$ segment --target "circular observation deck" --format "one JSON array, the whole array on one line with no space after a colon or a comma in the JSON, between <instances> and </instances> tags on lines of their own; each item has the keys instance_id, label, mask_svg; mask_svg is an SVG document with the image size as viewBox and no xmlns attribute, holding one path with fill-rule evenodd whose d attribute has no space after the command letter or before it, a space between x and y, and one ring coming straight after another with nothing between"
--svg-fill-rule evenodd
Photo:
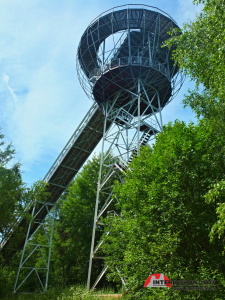
<instances>
[{"instance_id":1,"label":"circular observation deck","mask_svg":"<svg viewBox=\"0 0 225 300\"><path fill-rule=\"evenodd\" d=\"M164 107L171 99L175 91L174 88L178 73L178 69L175 65L171 57L172 48L162 47L165 41L172 36L167 33L173 28L179 28L173 19L167 14L156 8L145 5L126 5L111 9L92 21L82 36L78 49L77 58L77 64L78 76L81 84L86 93L97 102L100 106L105 103L114 101L116 96L117 106L125 106L138 91L138 80L145 89L145 97L150 101L155 113ZM145 106L144 101L141 105L141 112L145 111ZM147 114L151 114L153 110L144 112Z\"/></svg>"}]
</instances>

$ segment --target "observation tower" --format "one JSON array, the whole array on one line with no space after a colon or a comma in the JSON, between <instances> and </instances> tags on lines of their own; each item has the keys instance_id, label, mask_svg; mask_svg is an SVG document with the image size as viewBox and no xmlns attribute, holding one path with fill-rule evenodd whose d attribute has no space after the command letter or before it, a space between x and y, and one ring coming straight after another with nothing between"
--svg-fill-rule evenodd
<instances>
[{"instance_id":1,"label":"observation tower","mask_svg":"<svg viewBox=\"0 0 225 300\"><path fill-rule=\"evenodd\" d=\"M94 259L103 259L98 254L102 241L95 246L95 231L101 224L100 218L109 210L112 202L112 193L109 188L105 202L100 208L100 193L106 194L106 186L109 178L117 172L125 171L133 157L138 154L140 146L150 141L156 134L162 130L162 110L172 99L182 84L182 77L171 56L172 48L165 47L164 42L171 37L168 32L173 28L178 28L176 22L167 14L157 8L144 5L127 5L114 8L103 13L90 23L81 38L77 54L77 67L79 80L88 97L95 101L104 116L104 121L102 147L100 168L96 201L88 279L87 285L89 290L91 283L92 265ZM102 174L102 167L106 165L107 158L111 152L116 161L108 165L109 169L107 176ZM107 270L106 265L93 284L93 289Z\"/></svg>"},{"instance_id":2,"label":"observation tower","mask_svg":"<svg viewBox=\"0 0 225 300\"><path fill-rule=\"evenodd\" d=\"M102 229L101 218L108 213L117 214L112 209L113 198L109 180L116 176L122 181L123 175L132 159L139 153L140 147L151 141L163 128L162 117L162 110L173 98L179 90L183 82L183 78L171 56L173 46L169 49L163 45L170 36L168 32L173 28L178 28L176 22L166 13L154 7L143 5L126 5L113 8L103 13L93 20L82 35L77 52L77 71L79 80L86 94L94 103L44 178L48 195L44 201L36 200L29 205L26 210L32 217L30 222L24 215L9 229L7 234L0 244L0 250L3 258L7 261L22 249L22 254L14 288L14 292L18 291L31 276L35 275L43 291L47 289L49 272L52 237L53 230L49 230L49 224L54 224L54 205L100 141L102 140L100 164L96 198L88 277L87 284L88 288L96 286L108 268L104 263L104 257L100 256L103 239L96 243L96 230ZM100 261L103 268L99 275L94 280L92 270L96 261ZM42 242L34 239L34 234L40 229L47 240ZM43 259L43 263L37 266L32 258L38 250L38 257ZM48 228L44 227L46 216L52 215L52 222L48 216ZM107 173L103 172L103 166L107 168ZM113 161L109 161L109 157L113 157Z\"/></svg>"}]
</instances>

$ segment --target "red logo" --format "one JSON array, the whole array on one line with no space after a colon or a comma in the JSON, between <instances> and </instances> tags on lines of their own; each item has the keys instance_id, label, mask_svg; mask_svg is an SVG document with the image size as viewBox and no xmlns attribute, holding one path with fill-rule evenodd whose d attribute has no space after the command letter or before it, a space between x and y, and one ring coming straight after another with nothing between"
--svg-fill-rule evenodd
<instances>
[{"instance_id":1,"label":"red logo","mask_svg":"<svg viewBox=\"0 0 225 300\"><path fill-rule=\"evenodd\" d=\"M153 274L149 276L146 280L144 284L144 287L172 287L172 283L168 277L161 273L157 273L159 274Z\"/></svg>"}]
</instances>

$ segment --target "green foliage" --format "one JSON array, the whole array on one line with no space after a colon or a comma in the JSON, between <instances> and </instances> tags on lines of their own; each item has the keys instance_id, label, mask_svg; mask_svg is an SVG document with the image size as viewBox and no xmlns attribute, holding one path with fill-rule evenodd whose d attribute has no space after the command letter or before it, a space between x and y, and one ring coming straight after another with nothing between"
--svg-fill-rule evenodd
<instances>
[{"instance_id":1,"label":"green foliage","mask_svg":"<svg viewBox=\"0 0 225 300\"><path fill-rule=\"evenodd\" d=\"M80 300L95 300L100 299L96 294L95 292L91 291L87 291L87 289L85 287L81 286L72 286L72 287L66 290L66 292L61 294L57 299L58 300L75 300L73 299ZM109 299L113 299L110 297L104 297L105 300ZM106 294L109 292L107 291L101 291L102 293ZM99 292L98 293L99 295Z\"/></svg>"},{"instance_id":2,"label":"green foliage","mask_svg":"<svg viewBox=\"0 0 225 300\"><path fill-rule=\"evenodd\" d=\"M103 290L96 292L87 291L86 287L85 286L75 285L77 286L72 286L64 289L60 288L53 288L42 294L37 294L33 293L32 295L30 294L19 294L10 296L3 298L0 299L5 300L11 300L16 298L18 300L30 300L32 296L32 300L94 300L101 299L103 298L98 297L98 295L103 294L105 295L103 299L105 300L115 299L111 297L110 298L110 294L113 294L113 292L109 290ZM109 297L106 297L107 294L109 294Z\"/></svg>"},{"instance_id":3,"label":"green foliage","mask_svg":"<svg viewBox=\"0 0 225 300\"><path fill-rule=\"evenodd\" d=\"M27 233L23 230L18 230L17 224L21 217L29 221L31 217L27 208L36 200L40 199L44 200L46 196L45 185L41 182L35 183L32 188L27 188L23 182L20 170L20 165L17 163L13 163L13 156L15 152L11 145L5 145L2 134L0 134L0 243L4 243L11 235L12 231L14 232L13 239L10 243L9 249L16 249L21 239ZM6 294L11 292L13 288L16 274L19 264L19 255L12 257L8 255L8 249L3 248L3 250L0 254L0 298Z\"/></svg>"},{"instance_id":4,"label":"green foliage","mask_svg":"<svg viewBox=\"0 0 225 300\"><path fill-rule=\"evenodd\" d=\"M225 70L224 65L225 50L224 48L225 32L224 28L225 18L225 0L206 0L203 10L194 22L188 23L183 26L182 35L172 38L169 43L177 46L174 56L181 67L198 83L203 84L206 89L212 93L215 98L224 100L224 92L225 78L224 74ZM198 3L203 1L194 1Z\"/></svg>"},{"instance_id":5,"label":"green foliage","mask_svg":"<svg viewBox=\"0 0 225 300\"><path fill-rule=\"evenodd\" d=\"M56 225L53 244L52 265L51 282L65 286L76 283L85 283L87 279L87 275L89 260L95 204L100 158L95 156L92 160L88 161L75 179L71 184L65 196L61 199L58 219L56 221ZM101 260L95 264L94 271L99 272L102 267L101 264ZM96 234L96 241L98 241L102 233L102 228L98 226L98 230ZM115 177L113 177L108 181L108 185L110 188ZM101 206L104 202L104 196L101 196L99 206ZM103 175L107 172L107 168L103 167ZM113 157L109 156L109 163L112 158Z\"/></svg>"},{"instance_id":6,"label":"green foliage","mask_svg":"<svg viewBox=\"0 0 225 300\"><path fill-rule=\"evenodd\" d=\"M221 180L214 184L213 184L211 188L205 196L206 200L208 203L212 203L212 202L216 203L217 207L216 209L217 219L211 230L210 235L211 241L215 240L217 238L221 239L224 243L225 237L225 187L225 180Z\"/></svg>"},{"instance_id":7,"label":"green foliage","mask_svg":"<svg viewBox=\"0 0 225 300\"><path fill-rule=\"evenodd\" d=\"M185 24L181 35L178 33L168 41L167 46L175 45L174 58L178 64L196 83L196 89L186 96L184 103L194 110L198 118L203 117L197 125L191 124L187 125L178 121L174 124L169 124L159 136L153 149L143 148L140 156L132 161L130 168L126 173L124 184L116 183L114 191L118 200L117 209L121 211L120 217L109 217L105 219L110 234L105 238L104 249L110 269L109 280L120 282L120 276L125 279L128 290L127 299L223 299L225 282L224 277L225 203L225 181L224 177L225 163L225 128L224 124L225 104L224 100L225 72L224 62L225 54L224 42L225 38L225 0L197 0L193 3L204 3L204 9L194 22ZM59 203L60 209L55 231L52 256L53 260L50 283L63 286L76 282L81 283L86 281L96 193L99 162L99 157L94 157L92 161L86 164ZM41 194L24 188L21 178L18 164L8 167L14 152L10 145L5 147L2 141L0 149L0 234L6 235L27 202ZM143 289L143 283L149 274L163 273L171 279L199 280L212 279L216 280L217 290L213 292L201 291L182 292L167 288ZM51 294L50 299L64 300L69 299L89 299L89 294L76 287L59 294ZM0 283L0 288L5 292L12 281L15 269L11 268L3 268ZM48 299L48 293L44 297L34 295L34 299ZM97 241L101 236L102 228L98 226ZM97 265L96 271L102 266ZM99 202L105 202L102 197Z\"/></svg>"},{"instance_id":8,"label":"green foliage","mask_svg":"<svg viewBox=\"0 0 225 300\"><path fill-rule=\"evenodd\" d=\"M183 34L173 37L168 41L168 45L176 45L176 49L174 52L174 58L182 69L199 85L203 85L204 92L194 91L188 96L184 102L186 105L190 105L197 115L208 116L215 116L215 112L224 114L224 101L225 71L224 59L225 57L225 50L224 46L225 34L224 26L225 22L225 0L207 0L205 1L194 1L196 4L203 3L204 7L201 13L194 22L186 23L182 30Z\"/></svg>"},{"instance_id":9,"label":"green foliage","mask_svg":"<svg viewBox=\"0 0 225 300\"><path fill-rule=\"evenodd\" d=\"M115 193L118 198L121 211L121 216L117 218L112 218L109 227L110 234L103 245L107 256L107 262L111 269L111 278L118 280L118 268L122 277L126 280L128 288L134 296L140 299L153 299L157 297L169 299L197 299L203 295L205 299L212 299L212 293L199 291L185 294L181 292L169 289L143 289L143 283L149 274L163 273L172 279L200 280L215 279L218 285L217 292L217 299L223 299L222 293L225 283L224 277L223 244L218 240L210 244L209 233L217 219L216 212L216 204L212 202L206 202L204 196L211 187L212 183L223 177L225 167L224 163L225 149L221 146L225 137L215 133L207 121L203 120L197 125L191 124L187 125L178 121L174 124L169 124L159 136L152 151L147 148L142 149L140 156L133 161L123 184L118 183L115 187Z\"/></svg>"},{"instance_id":10,"label":"green foliage","mask_svg":"<svg viewBox=\"0 0 225 300\"><path fill-rule=\"evenodd\" d=\"M21 213L23 206L23 202L26 199L23 199L24 187L19 169L19 164L13 164L12 166L8 166L13 158L14 152L11 145L5 146L4 139L3 141L4 136L0 133L0 234L1 238L4 238L8 231L10 226L14 223L19 213Z\"/></svg>"},{"instance_id":11,"label":"green foliage","mask_svg":"<svg viewBox=\"0 0 225 300\"><path fill-rule=\"evenodd\" d=\"M5 137L0 133L0 240L4 240L9 235L11 230L16 224L18 219L22 216L26 216L25 208L29 205L35 200L41 199L45 199L46 195L45 190L44 192L45 187L44 183L40 182L34 183L33 187L27 188L23 182L20 170L20 165L17 163L13 163L13 156L15 152L10 144L6 146L3 139Z\"/></svg>"},{"instance_id":12,"label":"green foliage","mask_svg":"<svg viewBox=\"0 0 225 300\"><path fill-rule=\"evenodd\" d=\"M225 66L224 62L225 56L225 49L224 45L225 35L225 0L197 0L193 2L205 4L202 12L194 22L184 25L183 34L170 39L169 43L171 46L174 42L177 47L174 53L175 60L197 84L196 90L189 92L184 101L184 104L189 106L196 112L197 116L206 118L216 135L224 136L225 130L224 124L225 106L224 97L225 75ZM216 214L217 212L217 220L210 234L212 241L216 238L224 239L225 209L223 197L224 175L220 175L216 183L213 183L206 196L208 203L217 203ZM221 139L220 146L223 152L224 145ZM203 89L198 87L203 85Z\"/></svg>"},{"instance_id":13,"label":"green foliage","mask_svg":"<svg viewBox=\"0 0 225 300\"><path fill-rule=\"evenodd\" d=\"M15 269L14 269L10 266L4 266L4 267L0 265L0 270L1 274L0 281L0 298L12 292L12 287L14 286L15 276ZM2 260L1 263L2 265ZM17 266L18 268L18 265Z\"/></svg>"}]
</instances>

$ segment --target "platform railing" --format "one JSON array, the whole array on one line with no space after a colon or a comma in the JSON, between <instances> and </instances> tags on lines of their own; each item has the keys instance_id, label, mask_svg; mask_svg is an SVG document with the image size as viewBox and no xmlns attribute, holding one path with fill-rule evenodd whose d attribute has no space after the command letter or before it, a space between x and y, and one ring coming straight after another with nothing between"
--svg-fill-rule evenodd
<instances>
[{"instance_id":1,"label":"platform railing","mask_svg":"<svg viewBox=\"0 0 225 300\"><path fill-rule=\"evenodd\" d=\"M150 60L149 58L141 56L133 56L129 57L123 57L114 59L98 68L94 68L89 74L90 81L93 83L97 80L100 76L108 71L118 67L126 66L130 65L137 66L137 65L152 68L160 72L164 75L169 79L171 79L171 74L163 64L159 62L155 62Z\"/></svg>"},{"instance_id":2,"label":"platform railing","mask_svg":"<svg viewBox=\"0 0 225 300\"><path fill-rule=\"evenodd\" d=\"M82 134L83 130L88 123L91 118L95 112L99 109L97 104L95 101L93 104L86 115L85 116L80 124L67 143L47 173L44 178L43 181L48 182L52 175L61 163L63 159L68 152L71 148L77 138Z\"/></svg>"}]
</instances>

